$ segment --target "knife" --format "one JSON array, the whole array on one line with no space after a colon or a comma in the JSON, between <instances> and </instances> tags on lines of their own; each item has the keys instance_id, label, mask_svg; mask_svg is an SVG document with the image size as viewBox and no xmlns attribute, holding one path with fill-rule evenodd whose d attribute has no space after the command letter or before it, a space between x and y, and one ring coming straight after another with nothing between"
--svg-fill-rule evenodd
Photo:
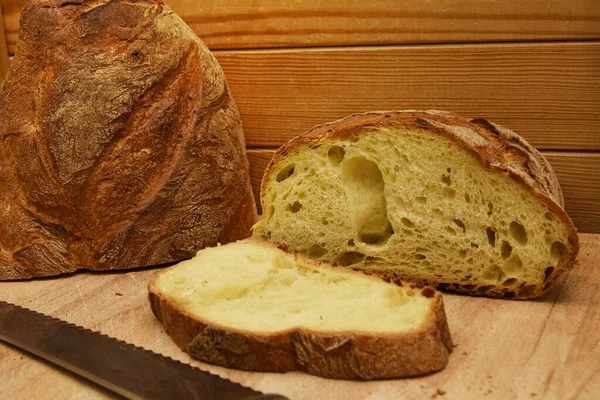
<instances>
[{"instance_id":1,"label":"knife","mask_svg":"<svg viewBox=\"0 0 600 400\"><path fill-rule=\"evenodd\" d=\"M161 399L250 400L287 400L282 395L265 395L257 391L145 349L43 314L0 300L0 340L4 341L47 360L79 375L127 398L134 399Z\"/></svg>"}]
</instances>

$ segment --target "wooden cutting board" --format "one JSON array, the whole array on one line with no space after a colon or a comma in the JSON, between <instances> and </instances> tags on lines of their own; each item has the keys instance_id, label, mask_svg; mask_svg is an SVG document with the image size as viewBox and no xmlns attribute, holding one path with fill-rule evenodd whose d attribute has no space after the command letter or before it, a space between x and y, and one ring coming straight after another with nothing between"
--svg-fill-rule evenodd
<instances>
[{"instance_id":1,"label":"wooden cutting board","mask_svg":"<svg viewBox=\"0 0 600 400\"><path fill-rule=\"evenodd\" d=\"M441 372L420 378L366 382L328 380L303 373L271 374L237 371L208 365L193 360L174 345L152 314L147 299L146 285L157 270L110 273L77 273L66 277L15 282L0 282L0 299L15 303L115 337L199 367L264 392L284 394L291 399L504 399L599 399L600 392L600 235L581 234L582 246L578 266L563 277L547 295L537 301L518 301L496 300L449 294L445 295L446 310L453 339L456 346L447 367ZM83 399L109 398L115 396L97 386L5 344L0 344L0 399L62 398Z\"/></svg>"}]
</instances>

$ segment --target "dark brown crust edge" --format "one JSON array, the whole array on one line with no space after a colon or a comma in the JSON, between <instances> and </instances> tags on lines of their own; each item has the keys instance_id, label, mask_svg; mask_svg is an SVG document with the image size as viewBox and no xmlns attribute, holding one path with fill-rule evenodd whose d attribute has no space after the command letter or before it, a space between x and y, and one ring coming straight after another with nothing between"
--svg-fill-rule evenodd
<instances>
[{"instance_id":1,"label":"dark brown crust edge","mask_svg":"<svg viewBox=\"0 0 600 400\"><path fill-rule=\"evenodd\" d=\"M403 111L386 111L370 112L352 115L333 122L315 126L308 131L292 139L277 150L265 170L261 186L261 206L265 209L264 199L267 185L276 164L289 155L307 146L314 145L334 139L345 139L366 131L371 131L382 127L391 128L425 129L451 140L474 155L485 169L508 177L520 183L535 197L552 211L567 226L570 233L567 245L568 256L548 274L541 285L524 285L513 290L509 288L497 286L484 286L475 282L441 282L433 279L419 282L451 290L478 296L513 299L529 299L538 297L547 292L562 273L574 267L579 250L579 238L574 224L564 209L564 200L557 177L546 158L525 140L511 130L481 118L466 118L450 112L435 110L422 111L407 110ZM361 271L388 279L392 277L397 278L392 272ZM407 275L401 279L411 279Z\"/></svg>"},{"instance_id":2,"label":"dark brown crust edge","mask_svg":"<svg viewBox=\"0 0 600 400\"><path fill-rule=\"evenodd\" d=\"M193 316L165 297L155 285L159 272L149 284L149 300L153 313L163 324L166 332L180 348L201 361L226 367L259 372L285 372L299 370L315 375L335 379L356 379L365 380L407 377L432 373L445 367L453 347L441 293L430 289L428 294L434 297L433 313L427 324L419 331L397 334L371 334L360 332L323 333L302 329L295 329L272 334L264 334L239 331L205 321Z\"/></svg>"}]
</instances>

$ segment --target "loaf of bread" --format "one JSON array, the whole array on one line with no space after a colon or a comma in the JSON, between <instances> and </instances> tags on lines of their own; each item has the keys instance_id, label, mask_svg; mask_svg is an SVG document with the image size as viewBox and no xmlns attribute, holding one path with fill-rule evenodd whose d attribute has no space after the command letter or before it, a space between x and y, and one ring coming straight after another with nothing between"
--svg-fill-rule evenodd
<instances>
[{"instance_id":1,"label":"loaf of bread","mask_svg":"<svg viewBox=\"0 0 600 400\"><path fill-rule=\"evenodd\" d=\"M256 213L250 183L241 120L220 67L206 47L176 14L161 1L31 0L23 9L16 53L7 78L0 91L0 279L17 279L55 275L80 269L105 270L130 268L165 263L192 257L200 248L249 236Z\"/></svg>"},{"instance_id":2,"label":"loaf of bread","mask_svg":"<svg viewBox=\"0 0 600 400\"><path fill-rule=\"evenodd\" d=\"M334 262L360 271L385 277L398 277L477 295L522 299L536 297L548 290L559 275L573 266L578 250L578 237L573 224L563 209L563 198L556 176L543 156L523 139L507 129L483 119L466 119L451 113L436 111L370 112L316 127L287 143L276 152L264 175L261 191L263 217L253 232L256 237L283 244L312 258Z\"/></svg>"},{"instance_id":3,"label":"loaf of bread","mask_svg":"<svg viewBox=\"0 0 600 400\"><path fill-rule=\"evenodd\" d=\"M149 284L149 298L153 312L179 347L202 361L228 367L254 371L277 372L301 370L324 377L340 379L369 379L403 377L429 373L441 369L446 365L452 346L441 294L432 289L391 283L346 269L315 262L301 255L286 252L267 242L249 239L200 251L196 257L159 272Z\"/></svg>"}]
</instances>

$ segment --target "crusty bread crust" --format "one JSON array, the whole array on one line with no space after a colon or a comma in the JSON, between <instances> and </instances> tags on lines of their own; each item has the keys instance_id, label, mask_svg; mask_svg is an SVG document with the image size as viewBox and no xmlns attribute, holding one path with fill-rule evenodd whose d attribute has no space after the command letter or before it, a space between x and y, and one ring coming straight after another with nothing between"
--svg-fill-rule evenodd
<instances>
[{"instance_id":1,"label":"crusty bread crust","mask_svg":"<svg viewBox=\"0 0 600 400\"><path fill-rule=\"evenodd\" d=\"M51 276L80 269L103 270L125 269L165 263L192 257L200 248L247 237L256 215L240 117L218 62L188 26L161 1L87 0L68 1L30 0L23 9L16 55L0 92L0 280Z\"/></svg>"},{"instance_id":2,"label":"crusty bread crust","mask_svg":"<svg viewBox=\"0 0 600 400\"><path fill-rule=\"evenodd\" d=\"M165 330L179 347L201 361L226 367L261 372L285 372L299 370L327 378L372 380L415 376L434 372L443 369L453 348L441 293L429 288L420 287L427 296L432 296L434 300L433 312L425 326L420 330L408 333L388 334L362 332L322 333L300 328L272 334L240 331L206 321L191 315L164 295L155 285L159 272L149 284L149 300L154 315L163 323ZM336 268L324 263L320 263L320 268ZM367 279L378 279L355 272ZM258 245L271 245L265 241ZM296 257L305 257L297 253ZM307 262L316 263L313 259Z\"/></svg>"},{"instance_id":3,"label":"crusty bread crust","mask_svg":"<svg viewBox=\"0 0 600 400\"><path fill-rule=\"evenodd\" d=\"M567 246L570 256L555 268L548 272L543 284L518 287L513 290L505 287L485 286L473 281L465 281L460 284L449 284L433 279L419 283L434 285L440 288L453 290L474 295L503 298L527 299L537 297L549 290L557 278L564 272L574 267L579 249L579 241L576 228L564 209L564 200L557 177L546 158L525 140L510 130L481 118L465 118L453 113L435 110L423 111L407 110L403 111L371 112L354 115L329 123L316 126L285 144L276 151L264 174L261 187L261 202L264 199L267 185L276 164L284 157L302 148L314 146L335 139L343 139L382 128L424 129L448 138L473 154L484 168L517 181L542 203L554 212L570 232ZM396 277L388 272L371 271L386 279L411 279L407 276Z\"/></svg>"}]
</instances>

